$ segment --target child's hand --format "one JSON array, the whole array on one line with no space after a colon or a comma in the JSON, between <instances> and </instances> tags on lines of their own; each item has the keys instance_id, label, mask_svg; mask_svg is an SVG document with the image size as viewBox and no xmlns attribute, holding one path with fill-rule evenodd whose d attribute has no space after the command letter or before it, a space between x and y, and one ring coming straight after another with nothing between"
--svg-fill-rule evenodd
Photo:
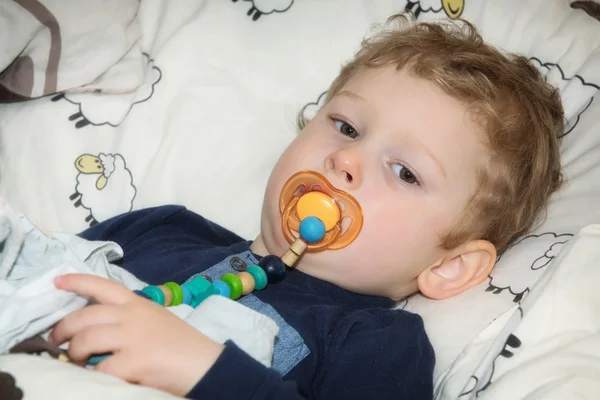
<instances>
[{"instance_id":1,"label":"child's hand","mask_svg":"<svg viewBox=\"0 0 600 400\"><path fill-rule=\"evenodd\" d=\"M82 296L94 298L99 304L89 306L69 314L55 326L50 336L50 341L57 345L70 341L68 354L75 362L84 364L90 356L106 353L114 354L95 366L97 370L113 375L130 382L152 387L180 396L187 394L212 366L223 350L223 345L213 341L164 308L146 299L140 297L121 284L91 275L73 274L58 277L55 282L57 288L77 293Z\"/></svg>"}]
</instances>

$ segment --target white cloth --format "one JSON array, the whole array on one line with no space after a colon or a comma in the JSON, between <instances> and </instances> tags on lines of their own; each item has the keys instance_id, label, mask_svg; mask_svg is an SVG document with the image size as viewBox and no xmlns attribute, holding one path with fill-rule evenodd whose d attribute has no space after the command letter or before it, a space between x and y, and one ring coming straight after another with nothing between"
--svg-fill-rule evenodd
<instances>
[{"instance_id":1,"label":"white cloth","mask_svg":"<svg viewBox=\"0 0 600 400\"><path fill-rule=\"evenodd\" d=\"M269 317L222 296L213 295L204 300L196 309L184 305L190 311L184 320L213 340L220 343L231 340L248 354L264 365L270 368L273 355L274 339L279 330L275 322Z\"/></svg>"},{"instance_id":2,"label":"white cloth","mask_svg":"<svg viewBox=\"0 0 600 400\"><path fill-rule=\"evenodd\" d=\"M132 290L143 288L146 284L112 262L122 257L122 250L115 242L91 242L74 235L57 233L47 236L24 216L15 214L8 205L0 200L0 240L3 244L0 253L0 354L4 354L16 344L30 337L46 331L67 314L85 306L89 300L72 293L56 289L53 281L56 276L69 273L84 273L97 275L122 283ZM168 309L214 340L221 343L231 340L247 353L266 366L270 366L273 354L274 339L279 329L272 319L236 302L221 296L210 296L195 309L187 305L179 305Z\"/></svg>"}]
</instances>

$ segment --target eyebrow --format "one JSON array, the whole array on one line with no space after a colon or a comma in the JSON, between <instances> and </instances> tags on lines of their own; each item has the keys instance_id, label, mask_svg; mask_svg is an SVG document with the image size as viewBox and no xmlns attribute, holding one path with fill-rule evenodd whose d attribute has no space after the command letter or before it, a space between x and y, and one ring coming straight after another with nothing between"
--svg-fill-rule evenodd
<instances>
[{"instance_id":1,"label":"eyebrow","mask_svg":"<svg viewBox=\"0 0 600 400\"><path fill-rule=\"evenodd\" d=\"M360 101L367 102L362 97L355 93L348 90L343 90L339 92L338 92L336 96L344 96L349 97Z\"/></svg>"}]
</instances>

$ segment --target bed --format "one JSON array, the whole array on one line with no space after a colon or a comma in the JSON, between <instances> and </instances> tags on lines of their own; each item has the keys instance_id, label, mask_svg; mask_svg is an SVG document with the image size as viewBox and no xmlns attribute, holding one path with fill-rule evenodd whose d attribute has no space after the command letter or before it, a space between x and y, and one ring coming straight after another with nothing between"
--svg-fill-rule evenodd
<instances>
[{"instance_id":1,"label":"bed","mask_svg":"<svg viewBox=\"0 0 600 400\"><path fill-rule=\"evenodd\" d=\"M0 6L0 30L5 52L0 59L0 197L50 231L76 232L128 210L171 203L182 204L250 239L257 234L264 184L279 154L296 134L296 113L312 116L324 99L323 93L345 59L349 58L372 25L399 11L409 10L420 20L465 18L475 24L487 40L505 50L526 54L549 82L560 89L567 119L560 150L567 184L552 200L547 220L504 252L487 282L455 298L437 302L415 294L397 306L421 314L436 352L435 399L483 399L594 398L600 391L600 299L594 278L600 278L600 150L600 5L592 1L543 0L467 1L461 0L381 1L336 0L91 0L67 7L59 0L21 0ZM162 393L122 383L104 375L32 356L2 355L0 369L13 375L28 399L47 399L96 398L172 398ZM97 160L98 170L87 167ZM49 398L48 385L55 389Z\"/></svg>"}]
</instances>

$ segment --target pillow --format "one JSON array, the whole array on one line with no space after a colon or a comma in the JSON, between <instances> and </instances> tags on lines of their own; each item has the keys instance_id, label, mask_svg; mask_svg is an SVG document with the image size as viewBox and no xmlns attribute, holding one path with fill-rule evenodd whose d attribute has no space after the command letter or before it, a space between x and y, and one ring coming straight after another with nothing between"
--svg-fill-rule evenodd
<instances>
[{"instance_id":1,"label":"pillow","mask_svg":"<svg viewBox=\"0 0 600 400\"><path fill-rule=\"evenodd\" d=\"M59 0L21 0L3 2L0 6L0 37L4 39L0 56L0 101L12 101L38 97L67 90L80 91L126 92L134 90L141 84L142 73L141 52L138 41L141 33L136 18L140 0L90 0L83 2L66 2Z\"/></svg>"},{"instance_id":2,"label":"pillow","mask_svg":"<svg viewBox=\"0 0 600 400\"><path fill-rule=\"evenodd\" d=\"M368 2L342 0L284 1L286 7L270 7L260 2L207 2L192 9L186 1L146 0L141 5L139 19L143 34L143 50L149 54L146 81L131 99L90 93L40 99L24 104L12 104L0 108L0 193L15 208L52 230L77 231L120 212L166 203L181 203L250 239L257 235L264 185L279 154L296 135L295 115L306 104L305 113L315 113L324 92L344 61L351 57L371 23L384 21L389 15L409 7L423 19L434 19L458 12L456 7L446 9L454 2L399 2L395 0ZM524 52L562 92L569 123L561 147L567 183L551 205L547 221L529 236L522 239L502 256L489 281L456 298L439 302L416 295L398 305L422 315L437 355L436 379L475 335L525 296L567 240L583 226L600 219L600 186L598 101L592 98L600 83L600 23L580 9L572 9L564 0L461 2L460 16L475 22L488 40L506 50ZM89 203L78 182L89 175L97 201ZM101 164L99 172L82 167L89 160ZM116 179L111 158L123 172L124 179ZM101 190L93 187L103 175L107 183ZM125 117L113 119L116 108Z\"/></svg>"},{"instance_id":3,"label":"pillow","mask_svg":"<svg viewBox=\"0 0 600 400\"><path fill-rule=\"evenodd\" d=\"M596 398L600 390L600 329L600 314L597 313L600 297L595 287L600 276L600 224L584 226L577 234L558 254L552 268L545 269L530 295L491 324L474 339L453 364L436 393L436 398L449 399L545 399Z\"/></svg>"}]
</instances>

